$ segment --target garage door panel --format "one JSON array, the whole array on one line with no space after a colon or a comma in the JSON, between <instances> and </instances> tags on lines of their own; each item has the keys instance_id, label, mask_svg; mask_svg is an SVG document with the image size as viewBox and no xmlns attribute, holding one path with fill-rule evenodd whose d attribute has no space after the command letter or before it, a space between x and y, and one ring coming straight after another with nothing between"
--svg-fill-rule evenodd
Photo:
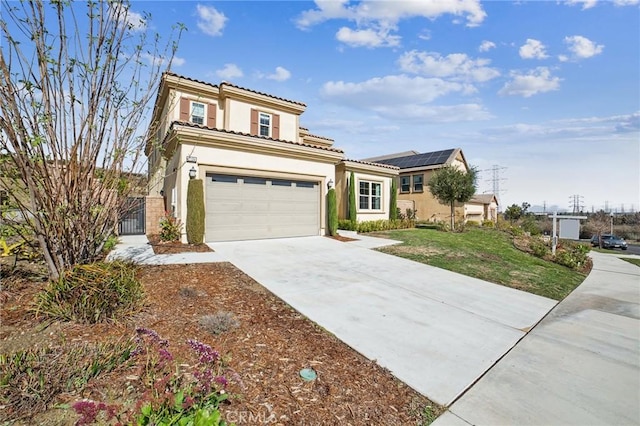
<instances>
[{"instance_id":1,"label":"garage door panel","mask_svg":"<svg viewBox=\"0 0 640 426\"><path fill-rule=\"evenodd\" d=\"M249 178L238 176L224 176L216 175L214 179L209 175L207 179L206 194L206 241L221 241L318 235L320 226L320 188L317 182L309 182L278 180L266 178Z\"/></svg>"}]
</instances>

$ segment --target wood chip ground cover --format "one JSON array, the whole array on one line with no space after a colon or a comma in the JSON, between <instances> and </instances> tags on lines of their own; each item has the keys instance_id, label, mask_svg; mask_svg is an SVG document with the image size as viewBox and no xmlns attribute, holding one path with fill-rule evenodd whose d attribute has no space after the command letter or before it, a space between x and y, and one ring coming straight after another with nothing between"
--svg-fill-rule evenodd
<instances>
[{"instance_id":1,"label":"wood chip ground cover","mask_svg":"<svg viewBox=\"0 0 640 426\"><path fill-rule=\"evenodd\" d=\"M25 308L42 283L23 281L17 285L3 286L2 322L0 326L0 353L4 354L35 345L61 345L70 341L103 341L124 336L134 336L136 327L151 328L170 341L170 349L177 360L188 360L191 353L185 340L196 339L208 344L225 356L230 367L241 376L243 387L235 383L230 390L238 396L222 409L225 418L238 424L325 425L405 425L426 424L425 407L432 407L430 417L436 417L442 409L395 378L387 371L358 353L284 303L259 284L229 263L147 266L141 268L140 275L147 297L146 308L128 323L104 325L54 324L43 330ZM135 399L136 385L129 371L117 371L91 381L82 395L61 395L56 403L70 403L83 397L118 402ZM222 311L232 313L239 322L238 326L217 336L207 332L198 324L202 317ZM73 424L75 417L67 410L53 409L46 413L38 413L25 424ZM317 373L316 381L306 382L298 375L302 368L313 368Z\"/></svg>"}]
</instances>

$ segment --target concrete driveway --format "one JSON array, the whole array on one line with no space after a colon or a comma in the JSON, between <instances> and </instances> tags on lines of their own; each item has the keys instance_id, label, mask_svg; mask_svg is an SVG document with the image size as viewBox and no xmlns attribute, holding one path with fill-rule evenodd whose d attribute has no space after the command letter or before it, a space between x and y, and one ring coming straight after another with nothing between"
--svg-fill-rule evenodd
<instances>
[{"instance_id":1,"label":"concrete driveway","mask_svg":"<svg viewBox=\"0 0 640 426\"><path fill-rule=\"evenodd\" d=\"M220 257L228 260L300 312L370 359L387 368L398 378L439 404L449 405L510 349L555 305L555 301L378 252L365 248L380 245L382 240L364 238L357 242L341 242L323 237L308 237L253 241L214 243L210 245Z\"/></svg>"}]
</instances>

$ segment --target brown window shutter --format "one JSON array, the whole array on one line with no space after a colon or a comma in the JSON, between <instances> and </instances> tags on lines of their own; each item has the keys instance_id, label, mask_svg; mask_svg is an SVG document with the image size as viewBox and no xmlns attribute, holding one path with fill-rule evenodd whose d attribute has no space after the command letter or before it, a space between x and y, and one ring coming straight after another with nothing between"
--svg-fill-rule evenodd
<instances>
[{"instance_id":1,"label":"brown window shutter","mask_svg":"<svg viewBox=\"0 0 640 426\"><path fill-rule=\"evenodd\" d=\"M258 135L258 118L259 114L257 109L251 109L251 121L250 134L253 135Z\"/></svg>"},{"instance_id":2,"label":"brown window shutter","mask_svg":"<svg viewBox=\"0 0 640 426\"><path fill-rule=\"evenodd\" d=\"M272 138L277 139L279 139L280 135L279 133L280 119L279 115L275 114L272 114L272 121L273 119L272 128Z\"/></svg>"},{"instance_id":3,"label":"brown window shutter","mask_svg":"<svg viewBox=\"0 0 640 426\"><path fill-rule=\"evenodd\" d=\"M207 110L207 115L208 113L207 120L207 126L211 128L216 128L216 117L217 105L213 103L209 103Z\"/></svg>"},{"instance_id":4,"label":"brown window shutter","mask_svg":"<svg viewBox=\"0 0 640 426\"><path fill-rule=\"evenodd\" d=\"M186 122L190 121L190 110L189 112L190 103L189 99L185 98L181 98L180 101L180 121L182 121Z\"/></svg>"}]
</instances>

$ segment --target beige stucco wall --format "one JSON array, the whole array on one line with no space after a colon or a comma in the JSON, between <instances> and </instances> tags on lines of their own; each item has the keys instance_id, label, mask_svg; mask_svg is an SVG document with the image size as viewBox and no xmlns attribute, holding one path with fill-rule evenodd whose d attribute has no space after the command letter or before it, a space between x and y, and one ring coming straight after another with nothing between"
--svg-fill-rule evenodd
<instances>
[{"instance_id":1,"label":"beige stucco wall","mask_svg":"<svg viewBox=\"0 0 640 426\"><path fill-rule=\"evenodd\" d=\"M321 209L319 221L321 225L320 235L324 235L326 223L326 203L327 183L330 179L335 181L335 167L333 163L306 160L281 156L231 150L216 147L181 144L176 151L174 163L177 167L176 176L177 199L180 200L177 207L176 215L184 224L186 220L186 194L189 177L189 171L193 166L197 172L197 177L204 180L207 172L250 175L254 176L287 178L314 181L320 182L320 202ZM197 164L186 162L186 156L193 156L197 158ZM169 208L171 202L169 198L167 202ZM186 240L186 234L183 234L183 240Z\"/></svg>"},{"instance_id":2,"label":"beige stucco wall","mask_svg":"<svg viewBox=\"0 0 640 426\"><path fill-rule=\"evenodd\" d=\"M251 109L257 109L262 112L279 115L280 119L279 128L279 139L290 141L298 141L298 115L284 112L283 111L247 103L239 100L228 99L226 103L226 113L228 116L224 122L228 124L226 130L245 133L250 133L251 127Z\"/></svg>"},{"instance_id":3,"label":"beige stucco wall","mask_svg":"<svg viewBox=\"0 0 640 426\"><path fill-rule=\"evenodd\" d=\"M424 174L423 185L423 191L415 193L412 186L410 193L398 193L398 200L402 200L413 201L417 212L416 216L418 220L439 221L450 221L450 206L441 204L430 192L427 185L434 172L432 169L425 171L418 171L410 173L401 173L400 176L419 174ZM456 216L461 216L465 213L462 205L456 205L455 212Z\"/></svg>"}]
</instances>

